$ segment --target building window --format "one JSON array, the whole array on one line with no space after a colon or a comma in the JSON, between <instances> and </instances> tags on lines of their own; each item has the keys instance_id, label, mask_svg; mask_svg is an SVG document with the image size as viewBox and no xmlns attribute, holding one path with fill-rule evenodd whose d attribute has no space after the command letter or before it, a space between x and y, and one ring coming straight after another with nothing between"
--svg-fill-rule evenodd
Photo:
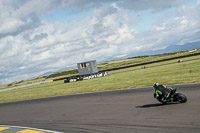
<instances>
[{"instance_id":1,"label":"building window","mask_svg":"<svg viewBox=\"0 0 200 133\"><path fill-rule=\"evenodd\" d=\"M81 69L87 68L90 67L90 63L84 63L80 64Z\"/></svg>"}]
</instances>

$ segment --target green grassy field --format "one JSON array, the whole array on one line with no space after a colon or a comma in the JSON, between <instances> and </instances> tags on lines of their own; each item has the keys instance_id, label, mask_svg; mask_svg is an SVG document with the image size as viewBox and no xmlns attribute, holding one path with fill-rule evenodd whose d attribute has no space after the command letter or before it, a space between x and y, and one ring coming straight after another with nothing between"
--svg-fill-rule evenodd
<instances>
[{"instance_id":1,"label":"green grassy field","mask_svg":"<svg viewBox=\"0 0 200 133\"><path fill-rule=\"evenodd\" d=\"M3 92L0 92L0 102L7 102L28 99L33 99L38 98L55 96L71 94L91 92L110 90L122 89L140 87L148 86L152 86L154 82L156 82L167 85L179 84L188 83L200 83L200 60L195 60L186 62L178 63L167 65L155 67L150 66L154 66L168 63L177 62L177 59L173 60L156 63L145 65L147 69L140 69L143 66L139 66L120 70L111 71L109 76L88 80L81 81L77 82L68 83L64 83L63 80L49 83L22 88L17 89ZM196 56L182 58L184 62L184 60L200 58L200 54ZM138 69L140 70L134 70Z\"/></svg>"},{"instance_id":2,"label":"green grassy field","mask_svg":"<svg viewBox=\"0 0 200 133\"><path fill-rule=\"evenodd\" d=\"M182 56L186 55L190 55L196 53L200 53L200 49L197 49L197 51L193 53L191 53L187 51L182 51L171 53L162 54L158 55L146 56L142 56L134 57L123 59L110 61L98 64L99 71L100 70L102 70L115 68L127 66L132 65L151 62L153 61L157 61L160 60L173 58Z\"/></svg>"},{"instance_id":3,"label":"green grassy field","mask_svg":"<svg viewBox=\"0 0 200 133\"><path fill-rule=\"evenodd\" d=\"M145 56L133 57L124 59L109 61L101 63L98 64L98 69L99 71L108 69L112 69L115 68L128 66L137 64L146 63L150 62L155 61L166 59L175 58L173 57L178 57L186 55L190 55L196 53L200 53L200 49L197 49L197 51L191 53L187 51L189 50L184 51L180 51L172 53L161 54L159 55ZM38 82L48 80L57 79L74 75L77 75L78 73L78 71L75 67L74 69L58 72L53 74L47 75L32 79L24 80L8 84L2 85L1 84L0 89L12 87L24 85Z\"/></svg>"}]
</instances>

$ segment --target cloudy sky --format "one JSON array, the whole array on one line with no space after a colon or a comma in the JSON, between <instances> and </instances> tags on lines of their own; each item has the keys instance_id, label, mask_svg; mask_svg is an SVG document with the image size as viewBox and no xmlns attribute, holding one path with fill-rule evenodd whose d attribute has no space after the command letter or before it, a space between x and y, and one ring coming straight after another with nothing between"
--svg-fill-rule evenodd
<instances>
[{"instance_id":1,"label":"cloudy sky","mask_svg":"<svg viewBox=\"0 0 200 133\"><path fill-rule=\"evenodd\" d=\"M91 60L96 60L99 62L113 58L125 57L126 55L139 53L146 50L154 50L167 47L167 46L177 44L179 45L191 42L200 41L200 0L0 0L0 84L3 84L39 76L45 73L50 72L57 71L61 69L76 66L76 63Z\"/></svg>"}]
</instances>

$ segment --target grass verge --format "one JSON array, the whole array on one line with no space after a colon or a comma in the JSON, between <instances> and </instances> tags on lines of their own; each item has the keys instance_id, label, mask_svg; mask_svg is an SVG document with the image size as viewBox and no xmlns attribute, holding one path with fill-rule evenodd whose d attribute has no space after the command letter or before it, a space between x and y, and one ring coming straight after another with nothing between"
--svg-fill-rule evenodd
<instances>
[{"instance_id":1,"label":"grass verge","mask_svg":"<svg viewBox=\"0 0 200 133\"><path fill-rule=\"evenodd\" d=\"M150 62L162 60L174 58L178 58L181 56L187 56L191 55L198 54L200 53L200 48L199 48L194 52L192 52L192 53L187 50L185 51L180 51L172 53L168 53L157 55L142 56L129 58L117 60L110 61L98 64L98 69L99 71L104 70L117 68L121 67L125 67L129 66L136 65L143 63L150 63ZM0 85L0 89L7 88L24 85L34 83L43 81L48 80L52 80L69 77L70 76L77 75L78 73L77 69L72 69L70 70L63 71L59 72L56 72L56 73L31 79L19 81L17 81L13 83L2 85Z\"/></svg>"},{"instance_id":2,"label":"grass verge","mask_svg":"<svg viewBox=\"0 0 200 133\"><path fill-rule=\"evenodd\" d=\"M171 85L174 84L191 83L195 83L200 82L200 60L195 60L187 62L178 63L167 65L155 67L148 68L149 66L156 65L164 64L166 63L177 62L177 60L173 60L169 61L157 63L146 65L147 68L145 69L133 70L136 69L141 68L141 66L130 68L125 69L121 70L111 71L111 75L104 77L88 80L78 82L68 83L65 84L63 81L58 81L51 83L49 83L22 88L17 89L3 92L0 92L0 102L7 102L20 100L31 99L46 97L63 95L80 93L91 92L120 89L140 87L148 86L152 86L153 82L158 82L158 83ZM184 60L198 58L200 58L200 55L197 56L184 58Z\"/></svg>"}]
</instances>

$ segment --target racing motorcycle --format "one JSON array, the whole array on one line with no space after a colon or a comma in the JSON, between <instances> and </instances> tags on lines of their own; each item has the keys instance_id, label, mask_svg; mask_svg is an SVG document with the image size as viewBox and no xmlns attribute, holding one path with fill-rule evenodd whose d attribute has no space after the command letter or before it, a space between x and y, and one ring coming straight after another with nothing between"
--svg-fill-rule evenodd
<instances>
[{"instance_id":1,"label":"racing motorcycle","mask_svg":"<svg viewBox=\"0 0 200 133\"><path fill-rule=\"evenodd\" d=\"M165 102L164 102L159 98L157 98L158 101L164 104L171 103L186 103L187 102L187 98L184 94L180 93L176 93L176 91L177 89L173 89L176 90L173 92L169 92L171 93L167 101Z\"/></svg>"}]
</instances>

